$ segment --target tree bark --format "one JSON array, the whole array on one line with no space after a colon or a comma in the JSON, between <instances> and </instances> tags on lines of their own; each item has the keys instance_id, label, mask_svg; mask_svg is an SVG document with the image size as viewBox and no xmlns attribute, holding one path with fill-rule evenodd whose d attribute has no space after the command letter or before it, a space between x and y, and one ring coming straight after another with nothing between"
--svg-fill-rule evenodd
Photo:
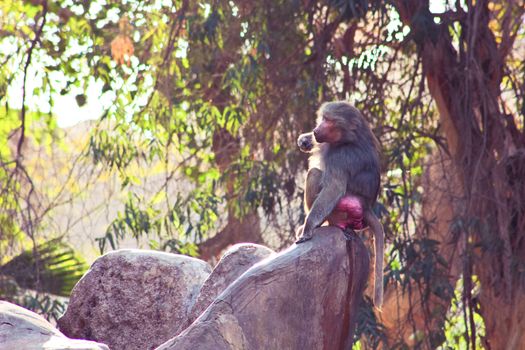
<instances>
[{"instance_id":1,"label":"tree bark","mask_svg":"<svg viewBox=\"0 0 525 350\"><path fill-rule=\"evenodd\" d=\"M412 1L397 1L396 6L404 23L410 26L413 37L420 53L428 88L437 106L450 153L452 157L451 170L458 175L460 186L455 194L457 206L452 216L462 221L455 233L457 238L456 248L462 259L462 272L465 283L464 300L468 309L470 346L475 347L476 331L472 315L478 307L486 326L485 347L489 349L516 349L523 345L523 335L525 331L525 303L523 262L525 231L525 165L525 139L512 118L506 118L506 111L502 110L500 85L505 69L505 56L509 49L506 41L499 45L489 25L491 15L487 1L468 2L468 12L458 9L456 15L462 29L458 50L454 46L447 25L434 25L427 2ZM481 287L478 299L471 295L472 283L471 278L474 274L478 276ZM515 11L519 21L524 11L509 1L507 11ZM443 16L443 21L452 20Z\"/></svg>"},{"instance_id":2,"label":"tree bark","mask_svg":"<svg viewBox=\"0 0 525 350\"><path fill-rule=\"evenodd\" d=\"M433 273L430 283L433 287L443 287L447 283L454 287L461 275L461 259L460 252L453 242L450 233L450 226L453 220L455 210L454 205L455 201L454 194L460 192L458 179L453 170L450 157L436 149L427 163L422 185L425 195L422 202L422 213L415 235L417 239L428 239L438 241L437 252L449 265L435 270L441 273ZM435 348L443 339L446 312L450 307L452 293L441 294L439 298L433 294L428 294L426 289L412 282L409 288L402 289L401 286L389 285L385 293L385 300L382 312L379 317L386 328L385 332L390 346L397 343L404 343L411 347ZM428 337L421 337L416 333L424 330L431 335Z\"/></svg>"},{"instance_id":3,"label":"tree bark","mask_svg":"<svg viewBox=\"0 0 525 350\"><path fill-rule=\"evenodd\" d=\"M199 244L200 259L209 260L220 255L221 252L229 246L238 243L246 242L255 243L262 243L262 240L260 228L260 219L257 213L249 213L240 219L231 214L228 215L228 221L225 227L218 233L214 236Z\"/></svg>"},{"instance_id":4,"label":"tree bark","mask_svg":"<svg viewBox=\"0 0 525 350\"><path fill-rule=\"evenodd\" d=\"M229 246L238 243L246 242L255 243L262 243L260 224L260 219L256 209L252 209L247 213L241 217L237 217L235 213L235 201L238 195L235 192L235 179L232 175L226 179L225 185L226 201L228 216L226 226L214 236L199 244L200 259L209 260L219 256L221 252ZM212 146L215 156L215 161L220 171L224 174L238 157L240 152L240 139L229 133L226 129L218 128L214 134Z\"/></svg>"}]
</instances>

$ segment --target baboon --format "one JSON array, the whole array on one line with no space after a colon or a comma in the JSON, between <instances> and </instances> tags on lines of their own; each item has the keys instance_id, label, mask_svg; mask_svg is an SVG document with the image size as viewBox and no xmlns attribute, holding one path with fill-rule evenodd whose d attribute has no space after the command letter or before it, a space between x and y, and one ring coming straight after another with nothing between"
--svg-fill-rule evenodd
<instances>
[{"instance_id":1,"label":"baboon","mask_svg":"<svg viewBox=\"0 0 525 350\"><path fill-rule=\"evenodd\" d=\"M301 243L311 239L314 229L318 227L325 221L332 225L345 229L359 230L368 224L373 234L375 255L374 272L374 304L380 309L383 299L383 279L384 235L382 226L372 209L378 197L380 184L379 145L368 124L358 109L345 102L329 102L322 105L318 112L318 124L312 132L303 134L298 138L299 148L304 152L310 153L309 164L305 190L305 203L308 213L296 243Z\"/></svg>"}]
</instances>

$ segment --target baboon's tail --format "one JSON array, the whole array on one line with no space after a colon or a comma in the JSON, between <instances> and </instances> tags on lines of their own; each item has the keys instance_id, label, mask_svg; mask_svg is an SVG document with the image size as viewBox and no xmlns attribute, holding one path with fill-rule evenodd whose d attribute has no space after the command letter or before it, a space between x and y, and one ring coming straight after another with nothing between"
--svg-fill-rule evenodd
<instances>
[{"instance_id":1,"label":"baboon's tail","mask_svg":"<svg viewBox=\"0 0 525 350\"><path fill-rule=\"evenodd\" d=\"M370 209L365 212L365 218L372 232L374 241L374 250L375 256L374 267L374 304L376 308L381 309L383 302L383 271L384 249L384 233L383 228L377 217L375 215Z\"/></svg>"}]
</instances>

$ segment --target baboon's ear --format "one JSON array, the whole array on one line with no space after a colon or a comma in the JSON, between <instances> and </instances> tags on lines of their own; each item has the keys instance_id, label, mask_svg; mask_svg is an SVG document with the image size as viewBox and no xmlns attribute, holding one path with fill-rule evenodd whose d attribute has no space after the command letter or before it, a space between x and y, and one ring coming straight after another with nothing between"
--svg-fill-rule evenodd
<instances>
[{"instance_id":1,"label":"baboon's ear","mask_svg":"<svg viewBox=\"0 0 525 350\"><path fill-rule=\"evenodd\" d=\"M355 130L359 129L362 125L362 121L361 118L358 117L360 116L352 115L350 117L346 118L346 120L348 127L349 130Z\"/></svg>"}]
</instances>

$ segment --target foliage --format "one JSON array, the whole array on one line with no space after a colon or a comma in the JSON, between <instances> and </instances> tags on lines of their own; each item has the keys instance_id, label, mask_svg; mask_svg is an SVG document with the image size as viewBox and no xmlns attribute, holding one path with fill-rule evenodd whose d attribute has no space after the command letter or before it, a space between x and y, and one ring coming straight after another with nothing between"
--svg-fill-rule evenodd
<instances>
[{"instance_id":1,"label":"foliage","mask_svg":"<svg viewBox=\"0 0 525 350\"><path fill-rule=\"evenodd\" d=\"M31 2L7 1L2 11L7 15L6 37L18 50L1 58L9 63L3 67L3 76L11 76L17 61L28 57L16 53L36 50L30 65L43 67L41 95L51 101L54 94L75 91L78 104L84 104L86 88L94 79L103 83L101 97L111 95L113 103L106 110L90 141L89 152L95 164L116 170L131 193L123 210L99 240L100 249L117 247L119 240L129 234L136 238L155 232L160 240L151 242L153 247L168 247L170 242L181 242L183 252L188 242L204 239L222 226L224 207L237 218L258 208L272 224L271 232L286 230L290 233L278 246L289 243L294 229L303 217L298 200L301 196L301 183L294 180L306 161L294 147L297 134L313 126L315 110L321 101L338 98L350 99L363 110L384 146L385 192L379 207L389 235L408 235L413 209L419 201L417 178L431 138L436 136L437 125L421 83L416 83L417 74L397 82L390 72L403 72L402 67L419 67L418 59L400 55L399 44L406 34L392 7L380 2L297 2L281 1L248 3L227 1L201 2L105 2L81 3L35 1ZM148 175L164 177L166 181L152 197L147 198L132 192L141 179L133 175L136 168L145 166L152 170ZM189 190L170 199L169 185L177 181ZM383 30L367 30L366 21L379 21L388 26ZM133 27L118 24L125 14ZM32 48L23 33L39 43ZM122 51L114 44L117 39L127 47ZM133 46L133 57L124 57L131 51L129 38ZM413 47L407 46L403 50L414 51Z\"/></svg>"},{"instance_id":2,"label":"foliage","mask_svg":"<svg viewBox=\"0 0 525 350\"><path fill-rule=\"evenodd\" d=\"M0 266L0 275L13 277L18 286L28 289L38 289L44 292L62 296L68 296L74 286L87 270L87 266L84 260L80 257L67 245L55 239L44 243L35 247L34 249L26 250L16 256L6 263Z\"/></svg>"},{"instance_id":3,"label":"foliage","mask_svg":"<svg viewBox=\"0 0 525 350\"><path fill-rule=\"evenodd\" d=\"M392 243L386 275L389 283L398 285L411 299L424 298L424 326L414 324L415 307L408 308L408 319L413 321L413 347L435 347L444 342L458 323L465 322L465 341L474 347L480 335L471 326L477 324L473 266L501 277L507 293L520 280L523 262L519 255L520 229L524 227L523 202L523 166L524 62L518 54L510 55L515 41L523 44L522 9L517 2L467 1L445 6L441 14L432 14L426 1L229 1L86 1L6 0L0 6L0 86L1 119L0 128L0 250L27 236L33 241L44 229L43 220L58 201L49 200L44 207L37 204L54 193L41 193L32 180L38 169L23 158L24 146L29 138L53 144L59 132L49 111L57 95L73 94L79 106L86 104L89 85L101 84L99 99L110 99L91 135L86 152L94 167L118 175L125 191L124 208L98 240L100 249L115 248L124 237L147 238L151 247L196 255L198 246L224 229L252 215L262 218L260 227L248 227L276 248L290 244L294 229L304 217L300 204L305 157L294 147L297 134L313 127L316 107L324 100L348 99L364 112L382 145L383 192L376 208ZM450 239L437 240L431 235L432 222L423 216L424 198L430 196L422 181L427 159L432 159L440 150L452 159L450 170L466 186L453 194L461 200L451 222ZM443 331L444 308L455 303L451 263L441 256L449 241L461 245L465 321L453 316ZM363 312L360 331L373 347L378 346L382 329ZM12 110L4 93L19 79L23 93L19 112ZM45 102L28 112L25 103L39 99ZM480 255L493 257L491 261L480 266ZM29 89L28 76L37 81L35 89ZM491 189L492 203L483 194ZM451 126L458 134L451 138ZM234 242L226 239L222 247Z\"/></svg>"},{"instance_id":4,"label":"foliage","mask_svg":"<svg viewBox=\"0 0 525 350\"><path fill-rule=\"evenodd\" d=\"M9 299L10 301L15 303L25 308L41 315L51 322L55 322L65 313L67 306L67 302L58 298L54 296L43 294L37 294L25 293L23 294Z\"/></svg>"},{"instance_id":5,"label":"foliage","mask_svg":"<svg viewBox=\"0 0 525 350\"><path fill-rule=\"evenodd\" d=\"M365 344L368 347L375 349L382 343L380 342L386 343L386 335L384 331L384 328L377 319L374 313L373 304L370 299L364 298L363 299L359 308L357 319L358 322L354 338L355 342L354 343L353 350L358 350L362 348L361 342Z\"/></svg>"},{"instance_id":6,"label":"foliage","mask_svg":"<svg viewBox=\"0 0 525 350\"><path fill-rule=\"evenodd\" d=\"M74 286L87 270L87 266L84 260L67 245L56 239L37 246L33 249L23 251L4 264L0 265L0 294L3 299L20 305L45 316L49 320L56 320L64 313L66 306L65 298L59 298L69 296Z\"/></svg>"},{"instance_id":7,"label":"foliage","mask_svg":"<svg viewBox=\"0 0 525 350\"><path fill-rule=\"evenodd\" d=\"M465 316L464 308L466 307L463 301L463 281L459 280L456 287L452 304L447 316L447 323L445 328L446 340L442 346L438 349L458 349L469 348L469 337L465 337L465 335L468 331L466 324L463 319ZM477 311L474 316L474 320L476 325L476 329L480 336L476 341L474 348L482 348L481 339L485 336L485 332L483 320L480 314ZM476 281L476 288L479 288L479 281Z\"/></svg>"}]
</instances>

